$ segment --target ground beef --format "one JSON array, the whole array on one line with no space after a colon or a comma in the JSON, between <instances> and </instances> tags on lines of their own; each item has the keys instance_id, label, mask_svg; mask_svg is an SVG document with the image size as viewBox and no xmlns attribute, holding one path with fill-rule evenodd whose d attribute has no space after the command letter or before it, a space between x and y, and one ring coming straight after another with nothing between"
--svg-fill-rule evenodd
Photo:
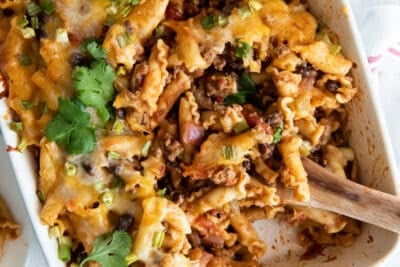
<instances>
[{"instance_id":1,"label":"ground beef","mask_svg":"<svg viewBox=\"0 0 400 267\"><path fill-rule=\"evenodd\" d=\"M180 156L183 153L184 149L182 145L179 141L175 140L171 141L171 139L167 139L164 143L166 155L168 160L172 162L176 160L176 158Z\"/></svg>"},{"instance_id":2,"label":"ground beef","mask_svg":"<svg viewBox=\"0 0 400 267\"><path fill-rule=\"evenodd\" d=\"M149 67L146 61L136 65L134 69L133 73L131 77L131 90L133 91L138 88L142 86L145 78L149 70Z\"/></svg>"},{"instance_id":3,"label":"ground beef","mask_svg":"<svg viewBox=\"0 0 400 267\"><path fill-rule=\"evenodd\" d=\"M200 109L211 110L213 110L213 102L211 98L207 97L204 86L200 86L199 88L195 89L192 91L198 105Z\"/></svg>"},{"instance_id":4,"label":"ground beef","mask_svg":"<svg viewBox=\"0 0 400 267\"><path fill-rule=\"evenodd\" d=\"M264 115L264 119L266 123L267 123L272 126L270 127L276 128L280 127L283 122L283 116L281 112L279 111L274 111L274 112L267 114Z\"/></svg>"},{"instance_id":5,"label":"ground beef","mask_svg":"<svg viewBox=\"0 0 400 267\"><path fill-rule=\"evenodd\" d=\"M268 144L264 143L266 144L260 144L258 145L258 149L261 155L264 160L269 159L273 154L275 146L272 144Z\"/></svg>"},{"instance_id":6,"label":"ground beef","mask_svg":"<svg viewBox=\"0 0 400 267\"><path fill-rule=\"evenodd\" d=\"M229 167L222 167L222 168L215 171L214 170L212 174L210 174L210 180L211 180L216 184L222 184L225 186L231 186L237 183L237 177L236 173L231 166L227 166Z\"/></svg>"},{"instance_id":7,"label":"ground beef","mask_svg":"<svg viewBox=\"0 0 400 267\"><path fill-rule=\"evenodd\" d=\"M214 68L219 71L222 71L226 65L227 63L226 59L222 56L217 56L214 61L213 64Z\"/></svg>"},{"instance_id":8,"label":"ground beef","mask_svg":"<svg viewBox=\"0 0 400 267\"><path fill-rule=\"evenodd\" d=\"M184 8L183 1L181 0L171 0L168 5L165 15L166 19L173 20L180 20L184 19Z\"/></svg>"},{"instance_id":9,"label":"ground beef","mask_svg":"<svg viewBox=\"0 0 400 267\"><path fill-rule=\"evenodd\" d=\"M206 90L207 96L218 98L224 98L231 94L236 93L238 85L237 84L237 78L235 74L225 75L222 73L218 73L216 74L212 74L205 78L204 82L204 86Z\"/></svg>"},{"instance_id":10,"label":"ground beef","mask_svg":"<svg viewBox=\"0 0 400 267\"><path fill-rule=\"evenodd\" d=\"M301 65L299 66L298 66L295 72L302 75L302 79L299 85L299 87L303 89L308 90L312 89L315 83L318 76L318 73L312 66L308 65Z\"/></svg>"}]
</instances>

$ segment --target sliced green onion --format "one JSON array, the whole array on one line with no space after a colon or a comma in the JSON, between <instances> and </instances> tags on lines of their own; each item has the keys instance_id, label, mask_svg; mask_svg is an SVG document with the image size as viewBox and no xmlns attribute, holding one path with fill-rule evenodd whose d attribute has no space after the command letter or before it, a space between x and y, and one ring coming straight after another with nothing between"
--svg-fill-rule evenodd
<instances>
[{"instance_id":1,"label":"sliced green onion","mask_svg":"<svg viewBox=\"0 0 400 267\"><path fill-rule=\"evenodd\" d=\"M281 123L277 130L275 132L273 136L273 140L272 143L275 144L279 143L282 137L283 129L283 123Z\"/></svg>"},{"instance_id":2,"label":"sliced green onion","mask_svg":"<svg viewBox=\"0 0 400 267\"><path fill-rule=\"evenodd\" d=\"M121 157L119 153L114 151L109 151L107 155L108 159L112 159L117 160L121 158L119 157Z\"/></svg>"},{"instance_id":3,"label":"sliced green onion","mask_svg":"<svg viewBox=\"0 0 400 267\"><path fill-rule=\"evenodd\" d=\"M31 25L33 29L39 29L39 20L37 16L33 16L32 18L31 16Z\"/></svg>"},{"instance_id":4,"label":"sliced green onion","mask_svg":"<svg viewBox=\"0 0 400 267\"><path fill-rule=\"evenodd\" d=\"M239 83L240 85L242 90L251 91L256 91L255 84L248 73L243 73L240 77Z\"/></svg>"},{"instance_id":5,"label":"sliced green onion","mask_svg":"<svg viewBox=\"0 0 400 267\"><path fill-rule=\"evenodd\" d=\"M108 14L103 24L106 26L110 27L114 24L115 24L116 21L115 18L109 15Z\"/></svg>"},{"instance_id":6,"label":"sliced green onion","mask_svg":"<svg viewBox=\"0 0 400 267\"><path fill-rule=\"evenodd\" d=\"M140 3L140 0L128 0L128 2L132 5L136 5Z\"/></svg>"},{"instance_id":7,"label":"sliced green onion","mask_svg":"<svg viewBox=\"0 0 400 267\"><path fill-rule=\"evenodd\" d=\"M109 207L113 203L114 199L114 195L112 191L106 191L108 192L104 192L101 198L102 203L106 206Z\"/></svg>"},{"instance_id":8,"label":"sliced green onion","mask_svg":"<svg viewBox=\"0 0 400 267\"><path fill-rule=\"evenodd\" d=\"M228 17L224 16L217 16L217 20L216 21L217 25L222 26L220 27L226 26L229 22L229 21Z\"/></svg>"},{"instance_id":9,"label":"sliced green onion","mask_svg":"<svg viewBox=\"0 0 400 267\"><path fill-rule=\"evenodd\" d=\"M341 50L341 46L337 44L331 44L330 43L329 48L330 53L335 55L339 54Z\"/></svg>"},{"instance_id":10,"label":"sliced green onion","mask_svg":"<svg viewBox=\"0 0 400 267\"><path fill-rule=\"evenodd\" d=\"M69 41L68 33L66 29L62 28L57 28L56 31L56 39L55 37L56 42L61 43L68 43Z\"/></svg>"},{"instance_id":11,"label":"sliced green onion","mask_svg":"<svg viewBox=\"0 0 400 267\"><path fill-rule=\"evenodd\" d=\"M68 161L64 164L64 172L66 176L72 176L76 175L77 171L77 169L76 165Z\"/></svg>"},{"instance_id":12,"label":"sliced green onion","mask_svg":"<svg viewBox=\"0 0 400 267\"><path fill-rule=\"evenodd\" d=\"M28 66L32 64L32 60L31 59L28 55L24 54L20 54L19 53L18 58L20 65L24 66Z\"/></svg>"},{"instance_id":13,"label":"sliced green onion","mask_svg":"<svg viewBox=\"0 0 400 267\"><path fill-rule=\"evenodd\" d=\"M126 265L128 266L132 264L138 260L138 256L134 253L133 253L129 254L129 255L125 257Z\"/></svg>"},{"instance_id":14,"label":"sliced green onion","mask_svg":"<svg viewBox=\"0 0 400 267\"><path fill-rule=\"evenodd\" d=\"M221 149L222 151L223 157L228 160L235 160L237 159L237 155L236 151L233 146L227 145L222 145Z\"/></svg>"},{"instance_id":15,"label":"sliced green onion","mask_svg":"<svg viewBox=\"0 0 400 267\"><path fill-rule=\"evenodd\" d=\"M123 133L125 128L125 124L123 120L117 119L114 123L112 127L112 132L113 132L118 135L122 134Z\"/></svg>"},{"instance_id":16,"label":"sliced green onion","mask_svg":"<svg viewBox=\"0 0 400 267\"><path fill-rule=\"evenodd\" d=\"M262 5L259 1L254 0L250 0L248 3L249 6L251 11L260 11L258 10L262 9L263 6Z\"/></svg>"},{"instance_id":17,"label":"sliced green onion","mask_svg":"<svg viewBox=\"0 0 400 267\"><path fill-rule=\"evenodd\" d=\"M66 245L71 247L72 245L72 240L70 236L60 236L58 240L59 242L59 244L64 245Z\"/></svg>"},{"instance_id":18,"label":"sliced green onion","mask_svg":"<svg viewBox=\"0 0 400 267\"><path fill-rule=\"evenodd\" d=\"M165 233L164 231L158 231L154 234L152 242L152 247L157 248L161 248L163 241L164 241Z\"/></svg>"},{"instance_id":19,"label":"sliced green onion","mask_svg":"<svg viewBox=\"0 0 400 267\"><path fill-rule=\"evenodd\" d=\"M10 129L16 132L19 132L23 130L23 123L21 122L11 122L9 126L10 126Z\"/></svg>"},{"instance_id":20,"label":"sliced green onion","mask_svg":"<svg viewBox=\"0 0 400 267\"><path fill-rule=\"evenodd\" d=\"M101 181L97 181L99 182L96 182L94 186L96 191L99 192L104 192L105 186L104 188L104 183Z\"/></svg>"},{"instance_id":21,"label":"sliced green onion","mask_svg":"<svg viewBox=\"0 0 400 267\"><path fill-rule=\"evenodd\" d=\"M132 43L132 40L129 34L128 33L124 33L124 34L118 36L117 39L118 45L121 47L119 48L123 48L128 45Z\"/></svg>"},{"instance_id":22,"label":"sliced green onion","mask_svg":"<svg viewBox=\"0 0 400 267\"><path fill-rule=\"evenodd\" d=\"M147 157L151 146L152 142L151 140L147 140L145 144L143 146L141 150L141 153L143 157Z\"/></svg>"},{"instance_id":23,"label":"sliced green onion","mask_svg":"<svg viewBox=\"0 0 400 267\"><path fill-rule=\"evenodd\" d=\"M35 32L33 28L31 27L28 27L20 29L22 34L25 40L26 39L30 39L34 37L35 37Z\"/></svg>"},{"instance_id":24,"label":"sliced green onion","mask_svg":"<svg viewBox=\"0 0 400 267\"><path fill-rule=\"evenodd\" d=\"M308 156L311 152L312 148L312 144L308 141L307 140L303 140L302 144L299 149L300 154L303 156Z\"/></svg>"},{"instance_id":25,"label":"sliced green onion","mask_svg":"<svg viewBox=\"0 0 400 267\"><path fill-rule=\"evenodd\" d=\"M117 68L116 75L119 76L125 76L126 74L126 68L124 66L120 66Z\"/></svg>"},{"instance_id":26,"label":"sliced green onion","mask_svg":"<svg viewBox=\"0 0 400 267\"><path fill-rule=\"evenodd\" d=\"M118 12L118 6L114 3L116 2L112 2L111 5L106 8L106 13L112 15L116 15Z\"/></svg>"},{"instance_id":27,"label":"sliced green onion","mask_svg":"<svg viewBox=\"0 0 400 267\"><path fill-rule=\"evenodd\" d=\"M216 19L214 15L209 15L202 17L200 22L201 22L202 27L207 30L212 29L214 26L215 28L216 23Z\"/></svg>"},{"instance_id":28,"label":"sliced green onion","mask_svg":"<svg viewBox=\"0 0 400 267\"><path fill-rule=\"evenodd\" d=\"M246 59L244 58L249 58L251 54L252 50L251 46L248 43L240 41L241 40L236 40L235 43L236 43L235 48L235 56L239 58Z\"/></svg>"},{"instance_id":29,"label":"sliced green onion","mask_svg":"<svg viewBox=\"0 0 400 267\"><path fill-rule=\"evenodd\" d=\"M31 101L27 100L21 100L20 103L25 110L28 110L33 108L34 106L34 105Z\"/></svg>"},{"instance_id":30,"label":"sliced green onion","mask_svg":"<svg viewBox=\"0 0 400 267\"><path fill-rule=\"evenodd\" d=\"M156 194L158 197L165 197L167 189L165 188L161 189L159 189Z\"/></svg>"},{"instance_id":31,"label":"sliced green onion","mask_svg":"<svg viewBox=\"0 0 400 267\"><path fill-rule=\"evenodd\" d=\"M121 17L126 17L131 11L132 10L132 6L128 5L124 7L120 12L120 14L123 16Z\"/></svg>"},{"instance_id":32,"label":"sliced green onion","mask_svg":"<svg viewBox=\"0 0 400 267\"><path fill-rule=\"evenodd\" d=\"M41 114L42 115L46 114L48 110L48 106L46 102L39 102L38 106Z\"/></svg>"},{"instance_id":33,"label":"sliced green onion","mask_svg":"<svg viewBox=\"0 0 400 267\"><path fill-rule=\"evenodd\" d=\"M157 39L162 37L165 33L165 29L164 25L160 24L159 24L155 30L155 38L157 38Z\"/></svg>"},{"instance_id":34,"label":"sliced green onion","mask_svg":"<svg viewBox=\"0 0 400 267\"><path fill-rule=\"evenodd\" d=\"M239 134L249 129L250 128L246 121L244 120L242 121L241 121L234 125L233 130L235 134Z\"/></svg>"},{"instance_id":35,"label":"sliced green onion","mask_svg":"<svg viewBox=\"0 0 400 267\"><path fill-rule=\"evenodd\" d=\"M245 19L251 15L251 11L249 7L250 6L244 6L239 8L239 13L243 20L244 19Z\"/></svg>"},{"instance_id":36,"label":"sliced green onion","mask_svg":"<svg viewBox=\"0 0 400 267\"><path fill-rule=\"evenodd\" d=\"M125 184L123 180L118 176L114 176L112 181L110 185L110 188L113 189L119 189L123 188Z\"/></svg>"},{"instance_id":37,"label":"sliced green onion","mask_svg":"<svg viewBox=\"0 0 400 267\"><path fill-rule=\"evenodd\" d=\"M40 190L39 189L36 193L37 196L39 200L42 204L44 204L46 199L45 194Z\"/></svg>"},{"instance_id":38,"label":"sliced green onion","mask_svg":"<svg viewBox=\"0 0 400 267\"><path fill-rule=\"evenodd\" d=\"M48 232L49 238L53 239L54 238L58 238L62 235L60 227L57 225L54 226L50 227Z\"/></svg>"},{"instance_id":39,"label":"sliced green onion","mask_svg":"<svg viewBox=\"0 0 400 267\"><path fill-rule=\"evenodd\" d=\"M55 8L54 3L50 0L41 0L40 2L40 6L46 15L50 15L54 12Z\"/></svg>"},{"instance_id":40,"label":"sliced green onion","mask_svg":"<svg viewBox=\"0 0 400 267\"><path fill-rule=\"evenodd\" d=\"M20 17L19 17L17 21L17 25L19 28L23 28L27 26L29 23L29 22L26 16L25 15Z\"/></svg>"},{"instance_id":41,"label":"sliced green onion","mask_svg":"<svg viewBox=\"0 0 400 267\"><path fill-rule=\"evenodd\" d=\"M21 152L22 152L27 148L28 144L26 140L24 139L23 138L17 146L17 149Z\"/></svg>"},{"instance_id":42,"label":"sliced green onion","mask_svg":"<svg viewBox=\"0 0 400 267\"><path fill-rule=\"evenodd\" d=\"M38 15L41 11L41 7L34 2L27 2L26 5L28 15L32 17L33 16L34 16Z\"/></svg>"},{"instance_id":43,"label":"sliced green onion","mask_svg":"<svg viewBox=\"0 0 400 267\"><path fill-rule=\"evenodd\" d=\"M61 236L59 239L58 253L58 257L61 261L65 262L69 262L71 259L71 253L72 241L70 237L65 236Z\"/></svg>"}]
</instances>

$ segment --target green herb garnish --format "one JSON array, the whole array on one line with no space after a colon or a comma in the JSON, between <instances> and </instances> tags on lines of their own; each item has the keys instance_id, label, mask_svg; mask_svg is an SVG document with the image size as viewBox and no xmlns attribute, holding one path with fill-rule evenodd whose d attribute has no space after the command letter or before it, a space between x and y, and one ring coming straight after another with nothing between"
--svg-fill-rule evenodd
<instances>
[{"instance_id":1,"label":"green herb garnish","mask_svg":"<svg viewBox=\"0 0 400 267\"><path fill-rule=\"evenodd\" d=\"M40 2L40 6L46 15L50 15L54 12L55 8L54 3L50 0L41 0Z\"/></svg>"},{"instance_id":2,"label":"green herb garnish","mask_svg":"<svg viewBox=\"0 0 400 267\"><path fill-rule=\"evenodd\" d=\"M251 98L255 96L256 92L256 88L254 83L248 73L243 73L240 78L239 82L240 86L240 89L238 93L232 94L228 96L224 99L224 104L228 106L236 103L241 105L247 102L249 98Z\"/></svg>"},{"instance_id":3,"label":"green herb garnish","mask_svg":"<svg viewBox=\"0 0 400 267\"><path fill-rule=\"evenodd\" d=\"M165 197L167 190L166 188L162 188L164 189L159 189L156 193L157 196L160 197Z\"/></svg>"},{"instance_id":4,"label":"green herb garnish","mask_svg":"<svg viewBox=\"0 0 400 267\"><path fill-rule=\"evenodd\" d=\"M11 122L9 126L11 130L16 131L14 132L19 132L23 130L23 123L21 122Z\"/></svg>"},{"instance_id":5,"label":"green herb garnish","mask_svg":"<svg viewBox=\"0 0 400 267\"><path fill-rule=\"evenodd\" d=\"M20 17L19 17L17 21L17 25L19 28L23 28L27 26L29 23L29 22L26 16L25 15Z\"/></svg>"},{"instance_id":6,"label":"green herb garnish","mask_svg":"<svg viewBox=\"0 0 400 267\"><path fill-rule=\"evenodd\" d=\"M127 263L125 259L130 252L131 244L131 238L127 232L121 231L116 231L111 234L106 234L98 237L94 240L92 252L80 263L80 267L83 267L86 263L90 261L94 261L98 263L103 267L126 267Z\"/></svg>"},{"instance_id":7,"label":"green herb garnish","mask_svg":"<svg viewBox=\"0 0 400 267\"><path fill-rule=\"evenodd\" d=\"M229 145L222 145L221 149L222 151L223 157L228 160L236 160L237 156L237 154L235 148Z\"/></svg>"},{"instance_id":8,"label":"green herb garnish","mask_svg":"<svg viewBox=\"0 0 400 267\"><path fill-rule=\"evenodd\" d=\"M24 5L26 5L27 12L30 17L38 15L41 11L41 7L34 2L28 2Z\"/></svg>"},{"instance_id":9,"label":"green herb garnish","mask_svg":"<svg viewBox=\"0 0 400 267\"><path fill-rule=\"evenodd\" d=\"M32 64L32 60L31 59L28 55L24 54L20 54L19 53L18 58L20 65L24 66L28 66Z\"/></svg>"},{"instance_id":10,"label":"green herb garnish","mask_svg":"<svg viewBox=\"0 0 400 267\"><path fill-rule=\"evenodd\" d=\"M33 108L34 106L34 105L31 101L27 100L21 100L20 103L25 110L28 110Z\"/></svg>"},{"instance_id":11,"label":"green herb garnish","mask_svg":"<svg viewBox=\"0 0 400 267\"><path fill-rule=\"evenodd\" d=\"M112 67L103 61L95 61L88 67L81 66L75 68L73 75L73 85L77 92L77 99L86 105L95 108L99 117L104 123L108 121L111 115L105 105L110 101L113 100L114 94L114 89L113 84L115 77L115 73Z\"/></svg>"},{"instance_id":12,"label":"green herb garnish","mask_svg":"<svg viewBox=\"0 0 400 267\"><path fill-rule=\"evenodd\" d=\"M248 43L238 40L236 40L235 43L235 56L239 58L245 59L250 57L252 52L252 47Z\"/></svg>"},{"instance_id":13,"label":"green herb garnish","mask_svg":"<svg viewBox=\"0 0 400 267\"><path fill-rule=\"evenodd\" d=\"M250 128L246 121L244 120L238 123L233 126L233 131L235 134L239 134L249 129Z\"/></svg>"},{"instance_id":14,"label":"green herb garnish","mask_svg":"<svg viewBox=\"0 0 400 267\"><path fill-rule=\"evenodd\" d=\"M36 16L32 16L31 19L31 25L33 29L39 29L39 18Z\"/></svg>"},{"instance_id":15,"label":"green herb garnish","mask_svg":"<svg viewBox=\"0 0 400 267\"><path fill-rule=\"evenodd\" d=\"M202 27L207 30L212 29L216 24L216 17L213 15L209 15L202 17L200 22L201 22Z\"/></svg>"},{"instance_id":16,"label":"green herb garnish","mask_svg":"<svg viewBox=\"0 0 400 267\"><path fill-rule=\"evenodd\" d=\"M89 153L93 151L96 143L95 130L90 126L90 114L82 110L72 101L59 98L58 102L59 108L53 120L49 122L45 131L46 136L49 140L54 141L58 144L65 146L68 154L76 154Z\"/></svg>"},{"instance_id":17,"label":"green herb garnish","mask_svg":"<svg viewBox=\"0 0 400 267\"><path fill-rule=\"evenodd\" d=\"M273 136L273 139L272 143L275 144L279 143L282 137L283 130L284 126L283 128L283 124L282 122L275 132Z\"/></svg>"},{"instance_id":18,"label":"green herb garnish","mask_svg":"<svg viewBox=\"0 0 400 267\"><path fill-rule=\"evenodd\" d=\"M87 39L81 46L81 50L88 53L96 60L101 60L106 59L107 55L106 56L106 52L104 49L95 39L91 38L89 39Z\"/></svg>"},{"instance_id":19,"label":"green herb garnish","mask_svg":"<svg viewBox=\"0 0 400 267\"><path fill-rule=\"evenodd\" d=\"M147 157L151 146L152 142L151 140L147 140L145 144L143 146L141 150L141 153L143 157Z\"/></svg>"},{"instance_id":20,"label":"green herb garnish","mask_svg":"<svg viewBox=\"0 0 400 267\"><path fill-rule=\"evenodd\" d=\"M164 241L165 233L164 231L159 231L155 232L155 233L153 237L152 243L152 247L157 248L161 248L163 241Z\"/></svg>"}]
</instances>

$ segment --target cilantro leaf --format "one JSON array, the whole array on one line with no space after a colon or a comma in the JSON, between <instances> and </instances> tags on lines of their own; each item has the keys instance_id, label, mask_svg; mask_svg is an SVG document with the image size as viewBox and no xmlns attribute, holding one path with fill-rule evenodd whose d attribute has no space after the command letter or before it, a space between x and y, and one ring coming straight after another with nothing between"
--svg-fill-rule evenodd
<instances>
[{"instance_id":1,"label":"cilantro leaf","mask_svg":"<svg viewBox=\"0 0 400 267\"><path fill-rule=\"evenodd\" d=\"M126 232L122 231L115 231L115 232L107 234L97 237L94 241L93 245L93 249L86 259L85 259L80 263L80 267L83 267L86 262L91 261L95 261L99 263L102 267L126 267L127 265L125 258L130 252L131 242L131 237Z\"/></svg>"},{"instance_id":2,"label":"cilantro leaf","mask_svg":"<svg viewBox=\"0 0 400 267\"><path fill-rule=\"evenodd\" d=\"M77 92L77 98L84 104L96 109L101 120L105 122L109 120L110 114L105 107L107 103L113 99L115 91L114 90L113 84L115 77L115 73L112 67L103 61L94 61L89 68L83 66L75 68L73 75L73 84Z\"/></svg>"},{"instance_id":3,"label":"cilantro leaf","mask_svg":"<svg viewBox=\"0 0 400 267\"><path fill-rule=\"evenodd\" d=\"M106 59L107 55L106 52L102 46L93 38L88 38L81 46L81 50L90 54L93 58L97 60L101 60Z\"/></svg>"},{"instance_id":4,"label":"cilantro leaf","mask_svg":"<svg viewBox=\"0 0 400 267\"><path fill-rule=\"evenodd\" d=\"M51 141L55 141L57 144L65 146L68 154L79 154L92 152L95 146L96 141L94 129L88 126L90 123L90 115L86 112L82 110L72 101L59 98L58 101L59 106L58 111L53 120L48 123L45 132L47 138Z\"/></svg>"},{"instance_id":5,"label":"cilantro leaf","mask_svg":"<svg viewBox=\"0 0 400 267\"><path fill-rule=\"evenodd\" d=\"M96 139L95 132L93 128L85 127L83 128L75 128L71 131L70 135L70 139L67 147L67 153L70 154L77 154L88 153L92 152L96 144Z\"/></svg>"}]
</instances>

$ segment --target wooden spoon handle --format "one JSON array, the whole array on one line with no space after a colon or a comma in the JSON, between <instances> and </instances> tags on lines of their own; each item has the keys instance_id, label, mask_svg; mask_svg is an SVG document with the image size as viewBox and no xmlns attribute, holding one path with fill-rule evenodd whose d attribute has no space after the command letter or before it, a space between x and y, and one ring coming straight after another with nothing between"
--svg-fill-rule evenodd
<instances>
[{"instance_id":1,"label":"wooden spoon handle","mask_svg":"<svg viewBox=\"0 0 400 267\"><path fill-rule=\"evenodd\" d=\"M375 190L349 180L338 177L328 170L308 159L302 158L303 165L308 174L311 199L307 202L296 202L295 205L305 205L331 211L390 230L394 232L400 233L400 197Z\"/></svg>"}]
</instances>

